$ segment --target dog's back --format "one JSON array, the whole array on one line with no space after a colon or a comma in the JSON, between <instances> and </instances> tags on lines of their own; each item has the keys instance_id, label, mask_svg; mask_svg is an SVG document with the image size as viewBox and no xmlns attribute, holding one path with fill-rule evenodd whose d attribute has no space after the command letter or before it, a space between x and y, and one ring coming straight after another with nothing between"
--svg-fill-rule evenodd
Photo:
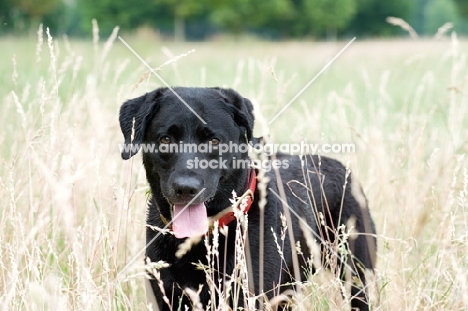
<instances>
[{"instance_id":1,"label":"dog's back","mask_svg":"<svg viewBox=\"0 0 468 311\"><path fill-rule=\"evenodd\" d=\"M281 276L282 283L293 283L297 281L299 276L301 281L306 281L306 267L311 268L305 260L314 255L310 247L315 242L321 249L321 265L338 271L342 279L352 282L351 293L351 306L360 310L368 310L368 300L366 296L366 287L365 270L374 270L376 247L375 227L371 218L366 199L359 184L352 180L351 174L339 161L326 157L315 155L294 156L283 154L279 154L269 157L272 161L276 159L288 164L266 174L269 181L267 187L267 198L268 202L265 213L270 215L277 214L285 215L287 220L287 233L291 232L282 245L284 256L288 265ZM277 234L282 231L276 217L265 217L265 226L277 229L271 230ZM302 253L298 256L295 251L298 242ZM252 232L252 239L256 240L255 232ZM269 232L265 231L265 237Z\"/></svg>"}]
</instances>

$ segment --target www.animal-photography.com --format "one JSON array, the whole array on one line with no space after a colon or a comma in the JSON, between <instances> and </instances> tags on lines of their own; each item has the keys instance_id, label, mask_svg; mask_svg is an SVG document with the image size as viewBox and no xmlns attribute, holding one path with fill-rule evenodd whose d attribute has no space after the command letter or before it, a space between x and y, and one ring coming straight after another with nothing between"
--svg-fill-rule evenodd
<instances>
[{"instance_id":1,"label":"www.animal-photography.com","mask_svg":"<svg viewBox=\"0 0 468 311\"><path fill-rule=\"evenodd\" d=\"M221 2L197 1L110 2L41 0L34 3L5 1L0 4L1 81L0 192L3 198L0 215L0 310L462 310L468 309L468 117L468 6L460 0L426 0L381 2L376 0L225 1Z\"/></svg>"}]
</instances>

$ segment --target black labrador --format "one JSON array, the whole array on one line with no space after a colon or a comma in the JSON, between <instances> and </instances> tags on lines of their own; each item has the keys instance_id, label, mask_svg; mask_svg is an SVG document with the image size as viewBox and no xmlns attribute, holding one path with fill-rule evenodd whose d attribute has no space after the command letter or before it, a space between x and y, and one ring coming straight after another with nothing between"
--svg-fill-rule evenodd
<instances>
[{"instance_id":1,"label":"black labrador","mask_svg":"<svg viewBox=\"0 0 468 311\"><path fill-rule=\"evenodd\" d=\"M246 145L254 141L252 134L254 123L253 107L250 101L231 89L177 87L157 89L140 97L126 101L121 107L119 120L125 141L122 151L122 158L127 160L143 148L143 162L151 191L148 208L146 257L152 262L164 262L168 264L158 270L157 279L151 274L151 287L160 310L173 310L185 305L190 307L198 300L198 306L215 308L220 299L227 299L230 306L247 308L245 297L248 289L250 295L269 301L286 288L295 289L298 283L307 279L307 267L313 254L311 244L318 243L323 266L332 268L351 284L351 308L361 310L370 309L364 270L374 270L376 253L375 227L370 215L365 197L358 183L354 182L344 166L335 160L315 155L299 156L279 154L268 157L277 167L268 171L251 167ZM241 218L232 209L241 210L248 216L248 225L241 230L247 231L244 251L248 254L249 289L240 285L241 295L214 292L207 279L207 273L199 265L208 266L206 241L212 242L213 219L218 220L218 226L228 233L217 236L219 259L213 262L214 283L225 282L236 268L236 246L241 235L235 233ZM193 244L182 255L176 254L185 240L204 235L208 240ZM255 176L264 174L266 186L260 189ZM244 197L241 203L232 204L233 192ZM198 291L198 298L188 298L186 288ZM171 228L171 234L163 234L155 228ZM296 249L300 243L301 255ZM281 241L281 234L287 236Z\"/></svg>"}]
</instances>

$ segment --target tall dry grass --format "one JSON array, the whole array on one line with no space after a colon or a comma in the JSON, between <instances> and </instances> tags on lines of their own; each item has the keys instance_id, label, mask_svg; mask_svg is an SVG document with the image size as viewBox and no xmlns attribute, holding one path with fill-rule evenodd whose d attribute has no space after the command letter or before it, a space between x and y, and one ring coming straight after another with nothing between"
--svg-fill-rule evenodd
<instances>
[{"instance_id":1,"label":"tall dry grass","mask_svg":"<svg viewBox=\"0 0 468 311\"><path fill-rule=\"evenodd\" d=\"M266 124L321 68L345 43L338 43L208 43L164 44L157 42L143 42L124 37L171 85L213 85L233 87L252 100L257 111L257 135L268 133L278 142L351 142L356 144L357 153L330 155L347 163L363 185L378 231L378 261L374 290L374 310L465 310L468 305L468 229L467 218L468 164L466 156L468 145L467 44L454 36L438 41L356 42L271 126ZM116 39L117 31L108 39L99 40L96 26L93 42L81 42L49 36L46 29L40 29L38 40L1 38L4 57L0 65L1 124L0 141L0 195L3 199L0 212L0 306L6 310L76 310L124 309L145 310L143 250L145 239L145 212L148 189L139 155L126 162L121 161L118 146L122 141L117 119L121 102L162 84ZM349 308L341 297L341 286L334 275L321 273L311 277L296 308L307 310L332 310ZM165 62L194 49L191 53L172 62Z\"/></svg>"}]
</instances>

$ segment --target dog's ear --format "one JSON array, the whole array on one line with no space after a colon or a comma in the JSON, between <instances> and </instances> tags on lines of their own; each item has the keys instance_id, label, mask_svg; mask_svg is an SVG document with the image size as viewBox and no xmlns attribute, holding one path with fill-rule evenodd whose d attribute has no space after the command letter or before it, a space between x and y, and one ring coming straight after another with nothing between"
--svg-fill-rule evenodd
<instances>
[{"instance_id":1,"label":"dog's ear","mask_svg":"<svg viewBox=\"0 0 468 311\"><path fill-rule=\"evenodd\" d=\"M254 125L254 121L253 106L249 99L243 97L238 93L231 89L214 88L220 91L222 95L224 95L226 102L231 108L233 112L234 120L238 126L245 129L245 136L248 143L251 139Z\"/></svg>"},{"instance_id":2,"label":"dog's ear","mask_svg":"<svg viewBox=\"0 0 468 311\"><path fill-rule=\"evenodd\" d=\"M164 87L136 98L126 101L120 108L119 120L121 129L125 140L123 148L121 150L121 155L124 160L127 160L137 153L143 140L147 124L155 110L158 99L164 90Z\"/></svg>"}]
</instances>

